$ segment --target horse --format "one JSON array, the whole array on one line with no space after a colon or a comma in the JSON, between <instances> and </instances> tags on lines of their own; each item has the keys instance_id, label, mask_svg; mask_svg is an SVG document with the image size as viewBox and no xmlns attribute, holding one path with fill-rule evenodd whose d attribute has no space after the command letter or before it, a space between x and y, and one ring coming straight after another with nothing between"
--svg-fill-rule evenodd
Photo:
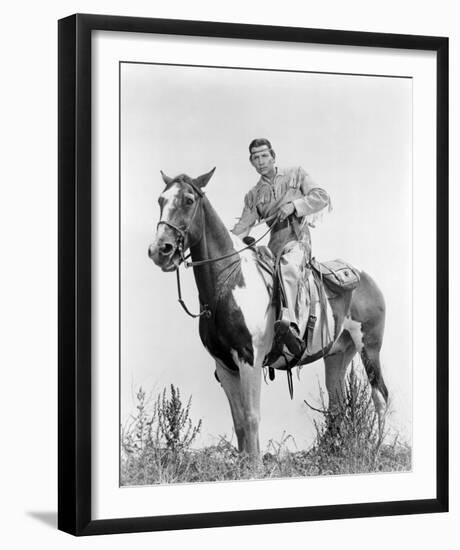
<instances>
[{"instance_id":1,"label":"horse","mask_svg":"<svg viewBox=\"0 0 460 550\"><path fill-rule=\"evenodd\" d=\"M177 272L186 252L190 252L200 303L199 335L203 344L215 361L216 369L215 374L228 399L238 444L239 451L252 457L260 456L259 433L262 372L265 360L271 349L274 336L275 308L270 292L258 267L255 251L227 229L203 191L214 173L215 169L194 179L184 173L172 178L161 172L165 187L159 197L160 215L155 237L148 249L149 258L165 272ZM375 408L380 418L385 410L388 399L388 391L383 379L380 358L385 319L385 305L383 295L371 277L365 271L361 271L358 287L340 294L329 305L334 321L333 343L317 355L324 358L326 388L329 399L329 408L338 407L344 391L347 368L356 354L360 354L371 388Z\"/></svg>"}]
</instances>

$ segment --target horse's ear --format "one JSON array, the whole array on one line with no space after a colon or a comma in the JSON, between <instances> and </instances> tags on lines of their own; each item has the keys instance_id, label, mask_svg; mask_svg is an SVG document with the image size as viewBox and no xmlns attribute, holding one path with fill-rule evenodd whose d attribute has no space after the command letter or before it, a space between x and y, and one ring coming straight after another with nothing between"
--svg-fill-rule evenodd
<instances>
[{"instance_id":1,"label":"horse's ear","mask_svg":"<svg viewBox=\"0 0 460 550\"><path fill-rule=\"evenodd\" d=\"M173 181L173 178L171 178L165 174L160 170L161 175L162 175L163 180L167 186L168 185Z\"/></svg>"},{"instance_id":2,"label":"horse's ear","mask_svg":"<svg viewBox=\"0 0 460 550\"><path fill-rule=\"evenodd\" d=\"M194 180L194 183L200 188L201 188L205 187L211 178L215 171L216 167L214 167L209 173L199 176Z\"/></svg>"}]
</instances>

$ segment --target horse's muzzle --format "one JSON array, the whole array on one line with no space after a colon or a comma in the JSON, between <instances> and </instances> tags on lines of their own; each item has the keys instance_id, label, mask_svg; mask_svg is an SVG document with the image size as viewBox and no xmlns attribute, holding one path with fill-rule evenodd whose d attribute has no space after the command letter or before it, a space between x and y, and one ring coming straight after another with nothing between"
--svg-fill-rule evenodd
<instances>
[{"instance_id":1,"label":"horse's muzzle","mask_svg":"<svg viewBox=\"0 0 460 550\"><path fill-rule=\"evenodd\" d=\"M148 248L148 257L154 261L157 255L157 248L155 245L155 243L151 243Z\"/></svg>"},{"instance_id":2,"label":"horse's muzzle","mask_svg":"<svg viewBox=\"0 0 460 550\"><path fill-rule=\"evenodd\" d=\"M148 248L148 255L151 260L164 271L172 271L176 269L180 260L176 244L172 243L173 242L155 240Z\"/></svg>"}]
</instances>

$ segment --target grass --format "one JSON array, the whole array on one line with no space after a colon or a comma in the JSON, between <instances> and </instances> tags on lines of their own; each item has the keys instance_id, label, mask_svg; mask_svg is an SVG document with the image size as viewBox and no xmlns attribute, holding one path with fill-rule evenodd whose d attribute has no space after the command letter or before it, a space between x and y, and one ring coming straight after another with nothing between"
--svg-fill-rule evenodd
<instances>
[{"instance_id":1,"label":"grass","mask_svg":"<svg viewBox=\"0 0 460 550\"><path fill-rule=\"evenodd\" d=\"M320 408L314 408L306 402L306 417L314 411L315 440L308 450L292 451L289 444L293 438L284 434L280 442L270 440L258 464L254 465L247 457L239 454L232 440L221 436L217 444L198 449L192 447L201 430L203 421L194 422L191 417L191 396L184 404L178 387L171 385L168 393L165 388L156 398L152 408L147 406L145 392L141 387L138 392L136 412L121 430L121 486L175 483L187 483L252 479L354 474L361 473L407 471L411 469L411 450L409 446L399 441L398 435L390 436L386 428L386 418L380 424L374 409L368 384L361 381L353 367L348 377L341 406L332 411L328 411L322 394Z\"/></svg>"}]
</instances>

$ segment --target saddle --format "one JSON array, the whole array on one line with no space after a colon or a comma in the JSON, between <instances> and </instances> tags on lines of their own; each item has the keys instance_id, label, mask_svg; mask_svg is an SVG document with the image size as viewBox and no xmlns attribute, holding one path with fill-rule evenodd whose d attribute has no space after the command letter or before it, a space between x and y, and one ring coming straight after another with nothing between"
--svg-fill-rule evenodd
<instances>
[{"instance_id":1,"label":"saddle","mask_svg":"<svg viewBox=\"0 0 460 550\"><path fill-rule=\"evenodd\" d=\"M269 367L270 380L274 378L274 369L290 371L294 367L310 363L323 356L332 345L335 337L335 330L332 311L329 301L347 292L351 292L358 286L360 279L359 271L350 264L340 259L324 262L320 262L312 257L305 272L304 280L299 281L299 312L300 328L305 344L305 350L302 357L293 357L285 348L281 350L275 346L265 358L264 365ZM257 265L275 306L278 319L281 308L281 296L279 280L276 276L277 269L276 260L272 252L265 246L259 246L254 248L257 260ZM302 303L306 306L302 312Z\"/></svg>"}]
</instances>

